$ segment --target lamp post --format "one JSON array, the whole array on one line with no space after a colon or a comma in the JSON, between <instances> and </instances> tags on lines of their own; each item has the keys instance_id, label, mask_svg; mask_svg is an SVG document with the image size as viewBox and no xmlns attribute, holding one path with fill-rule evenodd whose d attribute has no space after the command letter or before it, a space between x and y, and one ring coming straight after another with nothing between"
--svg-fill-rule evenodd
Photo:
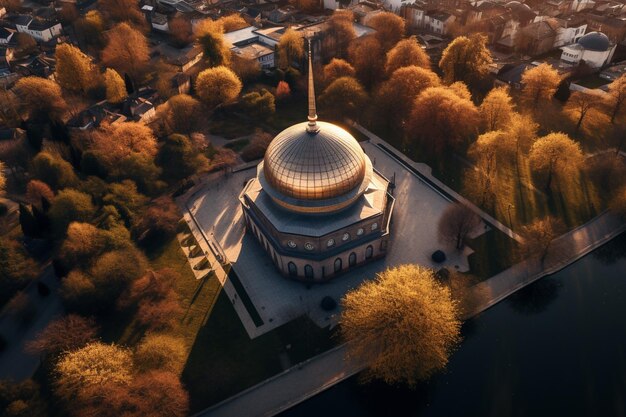
<instances>
[{"instance_id":1,"label":"lamp post","mask_svg":"<svg viewBox=\"0 0 626 417\"><path fill-rule=\"evenodd\" d=\"M507 208L509 221L509 228L512 228L511 208L512 208L516 207L515 206L509 203Z\"/></svg>"}]
</instances>

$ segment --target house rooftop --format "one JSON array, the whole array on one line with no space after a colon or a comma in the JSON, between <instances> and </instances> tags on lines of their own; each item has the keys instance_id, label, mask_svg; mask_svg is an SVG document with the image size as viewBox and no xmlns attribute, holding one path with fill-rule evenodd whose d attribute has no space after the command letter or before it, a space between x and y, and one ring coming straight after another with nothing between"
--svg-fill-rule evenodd
<instances>
[{"instance_id":1,"label":"house rooftop","mask_svg":"<svg viewBox=\"0 0 626 417\"><path fill-rule=\"evenodd\" d=\"M251 60L256 59L260 57L272 54L274 50L258 42L254 42L242 47L237 47L232 50L236 55L242 58Z\"/></svg>"}]
</instances>

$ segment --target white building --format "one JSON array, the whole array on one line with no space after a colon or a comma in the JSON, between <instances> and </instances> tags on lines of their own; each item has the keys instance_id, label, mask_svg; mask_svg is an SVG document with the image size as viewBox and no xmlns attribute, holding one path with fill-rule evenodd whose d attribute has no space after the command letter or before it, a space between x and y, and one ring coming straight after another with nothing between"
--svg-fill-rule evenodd
<instances>
[{"instance_id":1,"label":"white building","mask_svg":"<svg viewBox=\"0 0 626 417\"><path fill-rule=\"evenodd\" d=\"M596 68L600 68L607 64L612 60L617 45L611 43L609 39L605 34L598 32L591 32L581 37L576 43L561 47L562 53L561 60L570 64L577 64L584 62L591 67Z\"/></svg>"},{"instance_id":2,"label":"white building","mask_svg":"<svg viewBox=\"0 0 626 417\"><path fill-rule=\"evenodd\" d=\"M20 16L20 19L16 20L16 28L19 33L25 33L31 36L38 41L47 42L55 37L60 35L62 30L62 26L59 22L53 21L48 21L36 20L29 16Z\"/></svg>"},{"instance_id":3,"label":"white building","mask_svg":"<svg viewBox=\"0 0 626 417\"><path fill-rule=\"evenodd\" d=\"M557 33L554 44L555 48L575 43L585 34L587 28L587 24L583 24L577 27L560 27L557 29Z\"/></svg>"},{"instance_id":4,"label":"white building","mask_svg":"<svg viewBox=\"0 0 626 417\"><path fill-rule=\"evenodd\" d=\"M423 27L429 30L430 32L441 35L446 35L451 24L456 20L455 16L449 13L441 11L432 11L424 14L424 20Z\"/></svg>"}]
</instances>

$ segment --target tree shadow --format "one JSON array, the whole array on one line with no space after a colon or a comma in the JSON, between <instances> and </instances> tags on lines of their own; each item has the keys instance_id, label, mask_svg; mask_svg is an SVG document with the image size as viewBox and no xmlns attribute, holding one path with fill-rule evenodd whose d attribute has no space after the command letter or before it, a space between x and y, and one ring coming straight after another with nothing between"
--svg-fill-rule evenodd
<instances>
[{"instance_id":1,"label":"tree shadow","mask_svg":"<svg viewBox=\"0 0 626 417\"><path fill-rule=\"evenodd\" d=\"M626 258L626 233L622 233L616 238L592 252L593 257L601 262L606 265L610 265L615 263L621 259Z\"/></svg>"},{"instance_id":2,"label":"tree shadow","mask_svg":"<svg viewBox=\"0 0 626 417\"><path fill-rule=\"evenodd\" d=\"M562 285L561 281L552 277L546 277L518 291L507 298L507 303L517 312L526 315L538 314L546 310L551 303L558 298L558 294Z\"/></svg>"}]
</instances>

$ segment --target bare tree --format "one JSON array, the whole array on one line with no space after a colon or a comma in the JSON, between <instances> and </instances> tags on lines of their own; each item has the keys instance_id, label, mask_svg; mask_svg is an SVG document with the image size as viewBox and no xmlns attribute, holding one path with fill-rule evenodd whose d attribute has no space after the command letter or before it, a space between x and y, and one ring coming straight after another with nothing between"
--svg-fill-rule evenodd
<instances>
[{"instance_id":1,"label":"bare tree","mask_svg":"<svg viewBox=\"0 0 626 417\"><path fill-rule=\"evenodd\" d=\"M447 208L443 213L438 225L438 229L441 239L454 244L456 249L461 250L466 243L467 236L479 225L481 221L480 217L464 204L456 203Z\"/></svg>"}]
</instances>

